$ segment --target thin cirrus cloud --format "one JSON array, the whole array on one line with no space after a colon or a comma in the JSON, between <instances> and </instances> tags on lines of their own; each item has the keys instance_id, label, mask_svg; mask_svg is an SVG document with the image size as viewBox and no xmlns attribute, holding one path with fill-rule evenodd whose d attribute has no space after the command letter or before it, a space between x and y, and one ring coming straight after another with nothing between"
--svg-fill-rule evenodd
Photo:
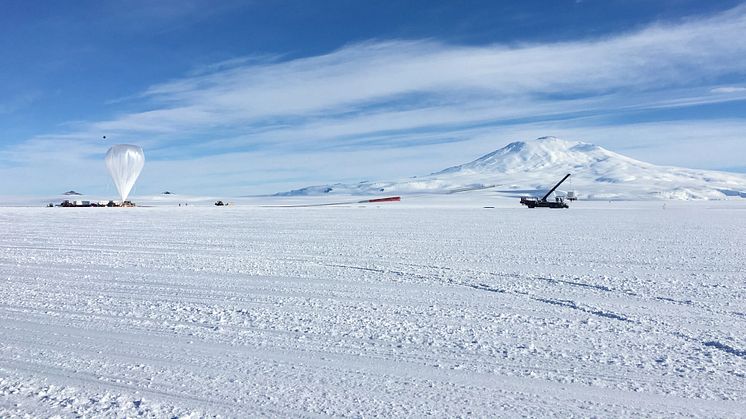
<instances>
[{"instance_id":1,"label":"thin cirrus cloud","mask_svg":"<svg viewBox=\"0 0 746 419\"><path fill-rule=\"evenodd\" d=\"M746 92L746 87L734 86L727 86L723 87L719 87L711 89L712 94L713 93L735 93Z\"/></svg>"},{"instance_id":2,"label":"thin cirrus cloud","mask_svg":"<svg viewBox=\"0 0 746 419\"><path fill-rule=\"evenodd\" d=\"M651 27L638 32L600 40L545 45L468 47L445 45L432 41L394 41L351 45L326 55L265 64L253 64L156 85L146 91L143 97L163 107L150 111L125 115L119 118L93 124L100 131L175 132L203 127L212 129L286 118L296 125L308 120L351 118L377 107L403 112L433 108L432 103L440 104L434 112L469 122L475 119L474 103L481 100L486 104L481 111L499 108L511 110L505 117L496 111L488 112L485 119L524 116L567 109L566 102L547 96L569 94L587 97L628 89L633 93L681 86L744 70L746 66L746 46L739 35L746 30L744 7L710 18L677 25ZM589 109L585 103L578 109Z\"/></svg>"},{"instance_id":3,"label":"thin cirrus cloud","mask_svg":"<svg viewBox=\"0 0 746 419\"><path fill-rule=\"evenodd\" d=\"M285 60L280 56L266 58L238 58L201 69L183 78L158 84L125 101L149 109L82 124L72 133L39 137L0 151L0 167L12 172L12 164L33 165L40 155L62 146L75 160L93 160L97 146L91 141L104 133L122 141L136 141L152 151L153 157L177 172L188 172L185 167L199 160L202 173L208 173L210 160L238 175L224 178L240 179L241 165L229 163L261 158L264 171L252 172L253 184L281 185L273 173L283 172L285 162L294 161L288 186L303 186L304 181L343 180L356 174L337 165L304 163L303 155L312 155L319 161L339 161L340 154L357 155L371 149L396 161L400 170L453 165L456 155L439 153L463 142L461 150L487 152L522 134L534 133L536 128L546 129L545 135L563 133L592 141L583 131L600 137L604 146L624 147L624 139L613 118L621 112L683 107L746 99L746 88L724 85L724 79L746 75L746 5L716 15L672 24L658 24L636 31L598 39L558 43L473 46L450 45L433 40L370 41L346 46L324 55ZM355 168L362 179L376 173L377 158L358 159ZM243 193L238 181L225 186L215 177L212 187ZM712 132L711 123L686 122L691 130L701 126ZM428 164L408 164L424 155L434 157ZM657 130L657 142L667 145L666 130ZM418 175L388 170L386 175ZM723 124L740 125L740 120L723 120ZM417 147L417 154L401 150ZM707 164L717 167L717 157ZM652 155L650 160L667 161ZM669 160L673 165L684 160Z\"/></svg>"}]
</instances>

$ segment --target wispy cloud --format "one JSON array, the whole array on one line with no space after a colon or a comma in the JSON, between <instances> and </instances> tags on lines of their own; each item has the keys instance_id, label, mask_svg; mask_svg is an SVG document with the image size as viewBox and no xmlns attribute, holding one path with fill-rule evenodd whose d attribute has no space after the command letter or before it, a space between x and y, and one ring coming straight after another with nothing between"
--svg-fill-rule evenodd
<instances>
[{"instance_id":1,"label":"wispy cloud","mask_svg":"<svg viewBox=\"0 0 746 419\"><path fill-rule=\"evenodd\" d=\"M610 140L602 134L615 131L602 118L649 109L674 108L746 99L745 88L723 86L723 78L746 75L746 5L717 15L675 24L659 24L637 31L599 39L546 44L467 46L443 44L435 40L400 40L351 44L324 55L293 59L278 57L238 58L204 67L182 78L158 84L127 100L144 110L83 124L77 132L36 138L22 145L0 151L0 167L20 163L29 165L61 144L82 160L105 145L95 142L104 134L119 141L142 143L156 160L176 159L160 165L186 167L198 161L206 168L231 168L237 177L252 176L270 181L269 168L293 172L292 178L314 180L345 178L357 170L361 177L372 172L365 170L367 160L357 157L372 149L394 161L405 162L399 175L416 174L418 168L455 164L454 155L435 154L457 141L479 149L485 135L501 133L506 141L536 128L551 129L594 141L586 133ZM411 165L418 152L435 155L429 164ZM354 170L327 164L338 159L345 152ZM262 173L248 173L230 160L262 168ZM326 163L317 165L309 163L309 155ZM416 145L417 151L404 151Z\"/></svg>"},{"instance_id":2,"label":"wispy cloud","mask_svg":"<svg viewBox=\"0 0 746 419\"><path fill-rule=\"evenodd\" d=\"M33 91L27 91L23 93L13 95L0 99L0 114L11 113L23 108L30 106L42 96L40 91L31 90Z\"/></svg>"},{"instance_id":3,"label":"wispy cloud","mask_svg":"<svg viewBox=\"0 0 746 419\"><path fill-rule=\"evenodd\" d=\"M735 93L746 92L746 87L732 86L729 86L725 87L719 87L711 89L712 94L713 93Z\"/></svg>"},{"instance_id":4,"label":"wispy cloud","mask_svg":"<svg viewBox=\"0 0 746 419\"><path fill-rule=\"evenodd\" d=\"M124 115L115 119L96 123L94 127L101 130L150 132L191 131L200 126L209 127L250 123L267 118L289 118L325 116L361 111L372 106L403 107L426 107L434 104L469 104L476 100L524 102L526 112L532 111L531 106L553 102L561 110L565 105L551 95L591 96L623 91L627 94L676 87L717 80L718 76L743 73L746 68L746 46L740 35L746 30L746 6L711 18L670 26L656 26L637 32L600 40L539 45L469 47L446 45L433 41L396 41L354 44L325 55L278 62L274 60L266 63L236 59L216 64L211 72L156 85L143 93L157 109Z\"/></svg>"}]
</instances>

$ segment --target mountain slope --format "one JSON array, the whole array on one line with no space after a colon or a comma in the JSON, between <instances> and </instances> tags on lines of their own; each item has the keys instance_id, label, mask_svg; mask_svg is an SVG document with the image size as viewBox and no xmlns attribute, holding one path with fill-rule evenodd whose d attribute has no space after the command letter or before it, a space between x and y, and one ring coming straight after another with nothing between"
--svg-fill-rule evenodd
<instances>
[{"instance_id":1,"label":"mountain slope","mask_svg":"<svg viewBox=\"0 0 746 419\"><path fill-rule=\"evenodd\" d=\"M468 163L456 166L422 177L386 182L363 182L356 184L338 184L314 186L278 194L285 195L360 194L364 195L377 194L448 193L487 188L508 195L537 194L549 188L566 173L571 173L570 182L563 184L561 189L567 190L574 189L582 199L721 199L732 196L746 198L746 175L654 165L627 157L592 144L562 140L554 137L543 137L532 141L515 142Z\"/></svg>"}]
</instances>

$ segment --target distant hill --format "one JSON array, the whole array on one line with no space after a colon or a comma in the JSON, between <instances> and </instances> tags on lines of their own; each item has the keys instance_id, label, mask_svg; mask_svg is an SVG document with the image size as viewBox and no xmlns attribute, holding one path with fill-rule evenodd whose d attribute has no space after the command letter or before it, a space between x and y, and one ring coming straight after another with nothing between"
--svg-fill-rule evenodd
<instances>
[{"instance_id":1,"label":"distant hill","mask_svg":"<svg viewBox=\"0 0 746 419\"><path fill-rule=\"evenodd\" d=\"M64 193L63 194L63 195L68 196L79 196L84 195L73 190L71 190Z\"/></svg>"},{"instance_id":2,"label":"distant hill","mask_svg":"<svg viewBox=\"0 0 746 419\"><path fill-rule=\"evenodd\" d=\"M468 163L455 166L425 176L395 181L362 182L357 184L334 184L313 186L276 194L282 196L341 194L365 195L412 194L432 193L440 194L482 189L490 189L509 196L537 194L549 188L567 173L571 173L573 177L559 188L563 191L576 190L580 199L631 199L640 200L663 199L724 199L728 197L746 198L746 175L666 166L659 166L633 159L592 144L581 142L567 141L553 137L543 137L535 140L515 142Z\"/></svg>"}]
</instances>

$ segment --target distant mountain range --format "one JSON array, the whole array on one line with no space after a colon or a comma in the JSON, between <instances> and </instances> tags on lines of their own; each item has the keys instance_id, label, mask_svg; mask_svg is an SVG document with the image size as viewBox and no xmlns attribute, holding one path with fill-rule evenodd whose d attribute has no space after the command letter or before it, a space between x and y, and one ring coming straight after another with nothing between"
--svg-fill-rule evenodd
<instances>
[{"instance_id":1,"label":"distant mountain range","mask_svg":"<svg viewBox=\"0 0 746 419\"><path fill-rule=\"evenodd\" d=\"M589 143L562 140L554 137L543 137L535 140L515 142L468 163L451 167L429 175L394 181L363 182L355 184L335 184L312 186L276 194L282 196L341 194L349 195L442 194L488 189L507 196L536 195L550 188L567 173L573 174L567 182L563 184L558 193L574 190L581 199L629 199L640 200L663 199L724 199L730 197L746 198L746 175L739 174L655 165L630 158Z\"/></svg>"}]
</instances>

